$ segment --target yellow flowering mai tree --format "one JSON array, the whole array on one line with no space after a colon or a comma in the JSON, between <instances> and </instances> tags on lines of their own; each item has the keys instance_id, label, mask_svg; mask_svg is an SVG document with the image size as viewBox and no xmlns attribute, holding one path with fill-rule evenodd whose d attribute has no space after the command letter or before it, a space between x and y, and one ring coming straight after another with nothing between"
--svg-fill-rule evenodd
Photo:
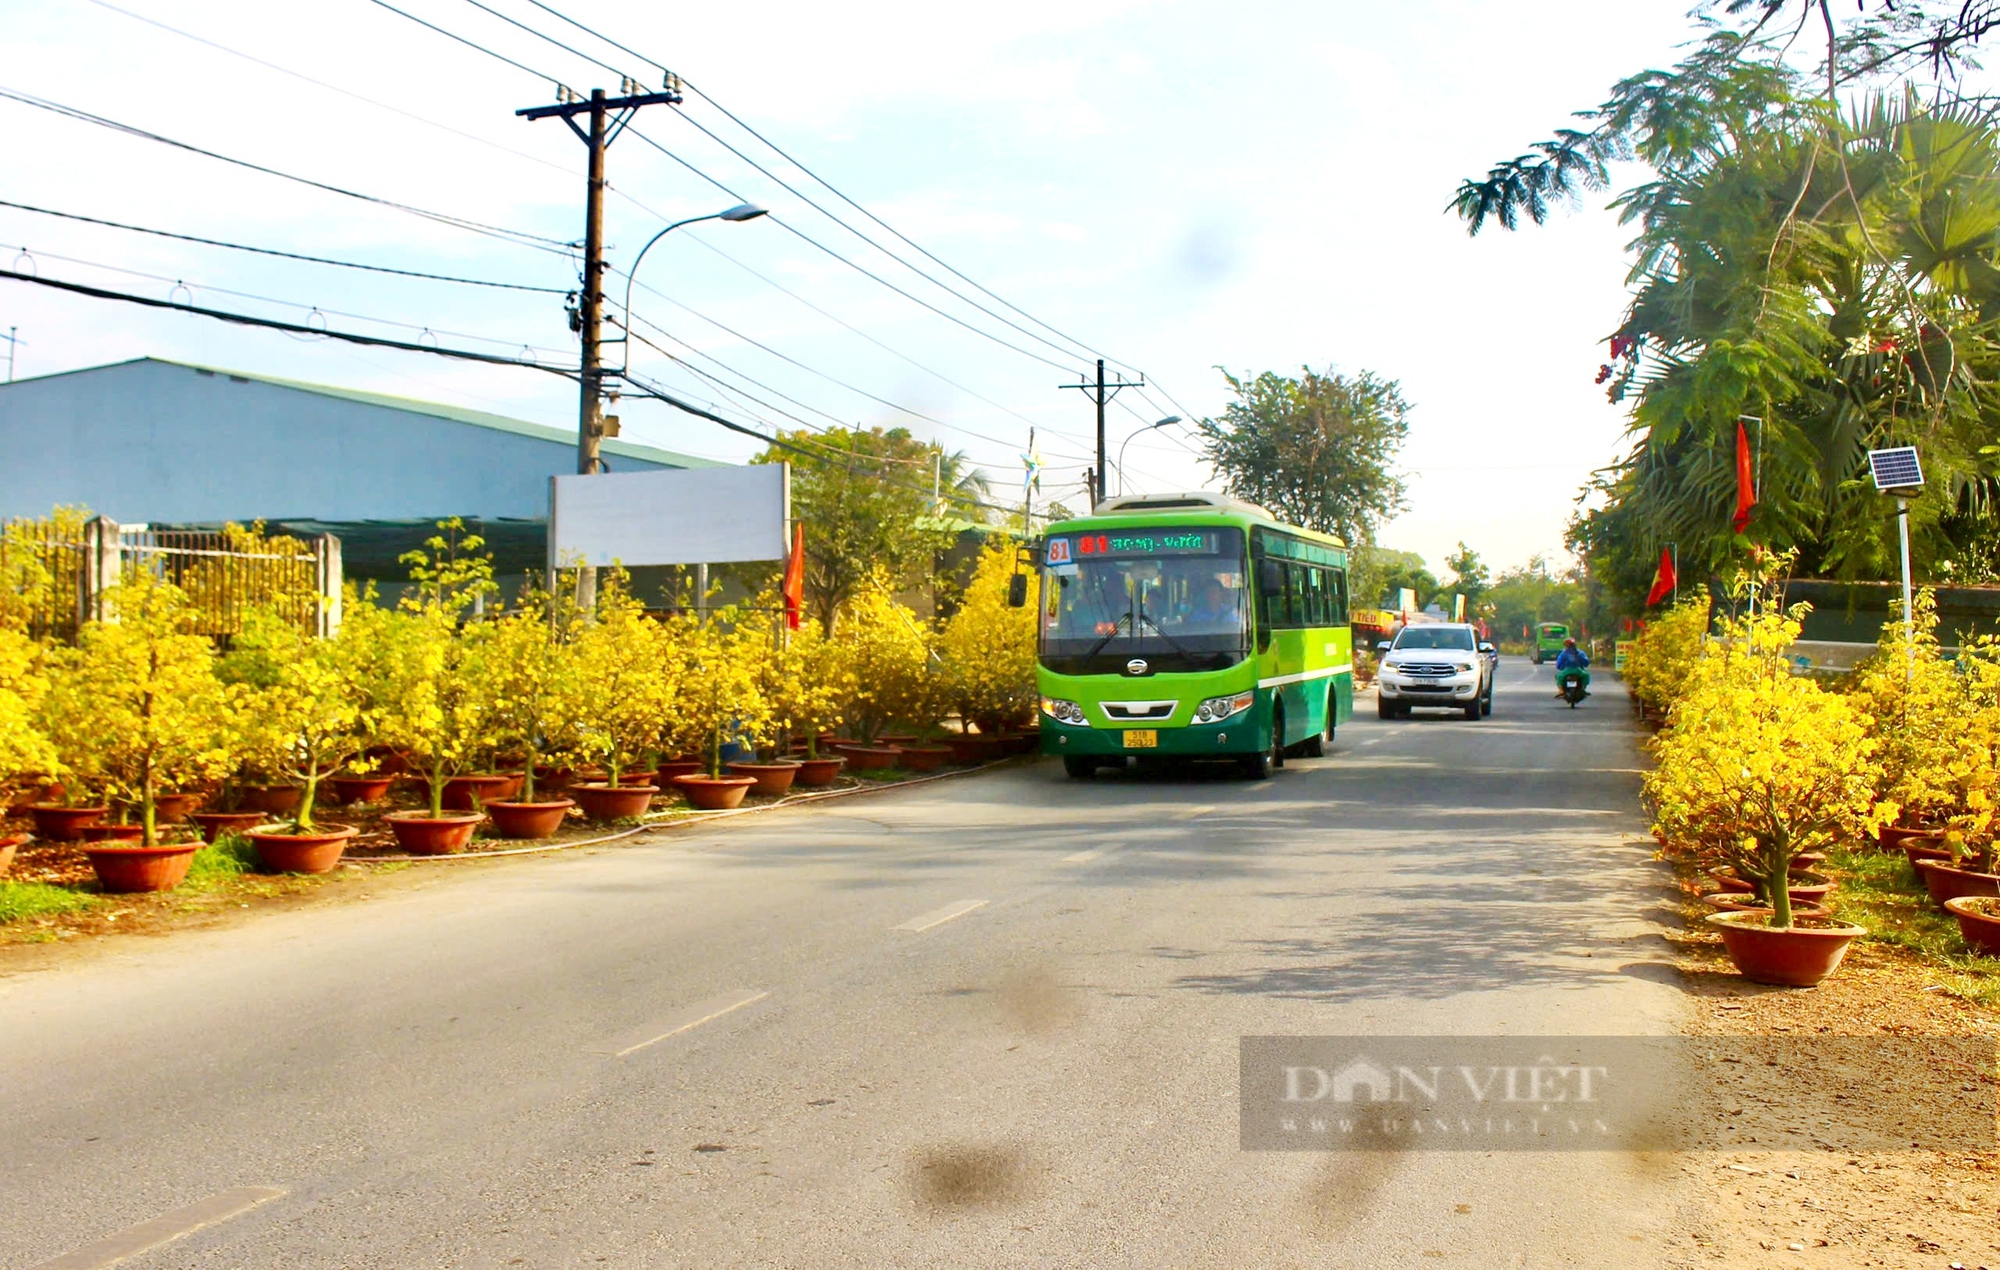
<instances>
[{"instance_id":1,"label":"yellow flowering mai tree","mask_svg":"<svg viewBox=\"0 0 2000 1270\"><path fill-rule=\"evenodd\" d=\"M581 682L574 640L578 629L573 607L560 600L553 605L547 596L533 590L524 596L516 611L496 621L476 649L470 672L481 681L481 692L490 712L490 735L499 745L517 747L524 756L525 777L519 801L535 802L535 768L545 762L556 763L574 753L581 738Z\"/></svg>"},{"instance_id":2,"label":"yellow flowering mai tree","mask_svg":"<svg viewBox=\"0 0 2000 1270\"><path fill-rule=\"evenodd\" d=\"M763 690L771 648L769 626L738 624L730 631L735 615L726 611L706 621L687 624L687 665L674 705L681 736L695 746L711 777L721 777L721 747L733 735L755 746L769 736L774 716Z\"/></svg>"},{"instance_id":3,"label":"yellow flowering mai tree","mask_svg":"<svg viewBox=\"0 0 2000 1270\"><path fill-rule=\"evenodd\" d=\"M216 673L214 647L206 636L192 632L195 616L180 589L138 568L107 592L106 603L116 620L87 623L75 649L58 650L50 656L51 681L41 709L45 729L66 774L76 774L102 792L139 808L145 846L158 845L157 796L224 774L231 761L226 690Z\"/></svg>"},{"instance_id":4,"label":"yellow flowering mai tree","mask_svg":"<svg viewBox=\"0 0 2000 1270\"><path fill-rule=\"evenodd\" d=\"M818 734L841 725L843 704L853 695L854 687L843 644L827 639L817 618L805 618L797 631L786 630L775 616L776 596L760 597L760 609L742 618L739 627L746 637L763 640L768 650L758 660L759 690L769 712L768 745L782 758L790 736L804 736L809 757L817 757Z\"/></svg>"},{"instance_id":5,"label":"yellow flowering mai tree","mask_svg":"<svg viewBox=\"0 0 2000 1270\"><path fill-rule=\"evenodd\" d=\"M1875 823L1872 757L1876 745L1849 699L1795 673L1784 653L1798 637L1800 610L1787 614L1766 613L1744 623L1728 623L1695 662L1669 727L1652 742L1657 763L1644 786L1660 832L1675 840L1700 844L1726 857L1772 906L1771 926L1792 926L1789 892L1785 880L1797 855L1872 831Z\"/></svg>"},{"instance_id":6,"label":"yellow flowering mai tree","mask_svg":"<svg viewBox=\"0 0 2000 1270\"><path fill-rule=\"evenodd\" d=\"M1709 603L1705 597L1687 599L1650 622L1629 649L1622 677L1630 693L1646 706L1662 713L1670 712L1685 693L1688 678L1700 657L1710 622Z\"/></svg>"},{"instance_id":7,"label":"yellow flowering mai tree","mask_svg":"<svg viewBox=\"0 0 2000 1270\"><path fill-rule=\"evenodd\" d=\"M0 808L6 805L10 791L24 778L54 776L57 768L57 754L39 727L38 713L49 683L42 672L40 648L19 631L0 625Z\"/></svg>"},{"instance_id":8,"label":"yellow flowering mai tree","mask_svg":"<svg viewBox=\"0 0 2000 1270\"><path fill-rule=\"evenodd\" d=\"M594 621L581 630L572 649L578 678L577 705L582 726L576 744L578 755L603 763L614 786L622 771L656 750L670 714L683 651L661 623L647 616L640 601L632 595L621 571L607 571L601 575Z\"/></svg>"},{"instance_id":9,"label":"yellow flowering mai tree","mask_svg":"<svg viewBox=\"0 0 2000 1270\"><path fill-rule=\"evenodd\" d=\"M859 739L871 742L895 721L911 719L920 712L930 642L914 613L888 593L886 578L879 576L850 599L836 636L851 673L850 692L841 712Z\"/></svg>"},{"instance_id":10,"label":"yellow flowering mai tree","mask_svg":"<svg viewBox=\"0 0 2000 1270\"><path fill-rule=\"evenodd\" d=\"M1036 625L1038 578L1030 572L1027 605L1018 608L1008 605L1008 588L1017 568L1015 542L996 534L981 553L958 608L946 623L937 640L954 707L967 723L980 719L983 727L1032 716L1036 701Z\"/></svg>"},{"instance_id":11,"label":"yellow flowering mai tree","mask_svg":"<svg viewBox=\"0 0 2000 1270\"><path fill-rule=\"evenodd\" d=\"M490 701L473 669L480 644L491 635L488 623L466 620L473 607L496 591L490 556L480 553L484 542L455 519L439 522L440 533L401 559L411 567L412 585L393 615L373 632L381 645L371 662L378 677L371 690L382 701L394 703L381 721L380 740L407 755L407 763L427 784L430 817L442 817L444 786L490 751Z\"/></svg>"}]
</instances>

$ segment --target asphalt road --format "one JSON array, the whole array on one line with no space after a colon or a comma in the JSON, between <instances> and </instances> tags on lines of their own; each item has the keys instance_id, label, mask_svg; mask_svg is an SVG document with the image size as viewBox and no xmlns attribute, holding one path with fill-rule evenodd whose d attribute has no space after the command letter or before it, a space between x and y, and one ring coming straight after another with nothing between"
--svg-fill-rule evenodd
<instances>
[{"instance_id":1,"label":"asphalt road","mask_svg":"<svg viewBox=\"0 0 2000 1270\"><path fill-rule=\"evenodd\" d=\"M1665 878L1641 850L1636 739L1615 681L1574 713L1552 698L1549 670L1506 660L1492 718L1355 719L1324 760L1298 760L1262 785L1227 775L1070 781L1044 762L588 853L440 867L439 880L360 903L286 911L225 929L115 942L102 954L0 980L0 1266L93 1266L194 1225L200 1229L116 1263L130 1267L793 1266L1563 1266L1660 1263L1679 1217L1673 1167L1627 1152L1244 1152L1238 1143L1238 1046L1242 1035L1671 1034L1683 1007L1656 924Z\"/></svg>"}]
</instances>

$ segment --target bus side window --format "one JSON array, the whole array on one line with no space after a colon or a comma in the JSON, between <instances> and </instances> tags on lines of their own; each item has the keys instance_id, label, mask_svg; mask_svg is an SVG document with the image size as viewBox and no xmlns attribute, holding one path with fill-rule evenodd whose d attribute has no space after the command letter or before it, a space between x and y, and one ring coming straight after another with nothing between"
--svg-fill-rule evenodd
<instances>
[{"instance_id":1,"label":"bus side window","mask_svg":"<svg viewBox=\"0 0 2000 1270\"><path fill-rule=\"evenodd\" d=\"M1329 617L1332 624L1343 625L1348 623L1348 608L1347 579L1344 569L1334 568L1328 572L1332 588L1331 594L1333 610Z\"/></svg>"}]
</instances>

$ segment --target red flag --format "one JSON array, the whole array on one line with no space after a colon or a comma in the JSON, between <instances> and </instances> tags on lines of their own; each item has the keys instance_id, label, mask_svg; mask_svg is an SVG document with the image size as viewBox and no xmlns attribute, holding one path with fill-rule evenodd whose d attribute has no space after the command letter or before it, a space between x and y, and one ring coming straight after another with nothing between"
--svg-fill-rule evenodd
<instances>
[{"instance_id":1,"label":"red flag","mask_svg":"<svg viewBox=\"0 0 2000 1270\"><path fill-rule=\"evenodd\" d=\"M1758 504L1752 453L1748 436L1743 423L1738 421L1736 462L1738 486L1736 508L1732 522L1735 533L1743 533L1750 519L1752 510Z\"/></svg>"},{"instance_id":2,"label":"red flag","mask_svg":"<svg viewBox=\"0 0 2000 1270\"><path fill-rule=\"evenodd\" d=\"M1670 548L1663 548L1655 577L1645 600L1645 605L1649 607L1659 603L1673 594L1677 584L1677 576Z\"/></svg>"},{"instance_id":3,"label":"red flag","mask_svg":"<svg viewBox=\"0 0 2000 1270\"><path fill-rule=\"evenodd\" d=\"M803 604L804 544L804 531L803 522L796 522L791 552L787 562L783 581L782 592L788 628L794 630L800 629Z\"/></svg>"}]
</instances>

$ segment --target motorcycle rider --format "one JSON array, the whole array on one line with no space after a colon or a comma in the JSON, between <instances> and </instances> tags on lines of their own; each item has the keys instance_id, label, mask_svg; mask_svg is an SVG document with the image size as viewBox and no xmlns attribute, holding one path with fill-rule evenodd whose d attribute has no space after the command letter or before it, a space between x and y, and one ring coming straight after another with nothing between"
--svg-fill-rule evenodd
<instances>
[{"instance_id":1,"label":"motorcycle rider","mask_svg":"<svg viewBox=\"0 0 2000 1270\"><path fill-rule=\"evenodd\" d=\"M1555 697L1562 698L1564 694L1560 686L1565 669L1586 669L1589 664L1589 658L1578 646L1576 640L1572 637L1565 639L1563 650L1558 654L1555 663L1556 680L1559 686ZM1586 689L1585 696L1589 695Z\"/></svg>"}]
</instances>

